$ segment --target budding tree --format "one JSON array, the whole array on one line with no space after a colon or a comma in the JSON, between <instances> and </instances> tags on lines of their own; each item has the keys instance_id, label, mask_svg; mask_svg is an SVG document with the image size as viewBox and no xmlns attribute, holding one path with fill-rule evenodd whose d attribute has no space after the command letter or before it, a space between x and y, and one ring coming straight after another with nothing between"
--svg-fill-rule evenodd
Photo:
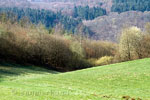
<instances>
[{"instance_id":1,"label":"budding tree","mask_svg":"<svg viewBox=\"0 0 150 100\"><path fill-rule=\"evenodd\" d=\"M130 28L125 28L122 30L122 34L120 38L119 50L122 60L129 60L137 58L141 58L141 42L140 44L142 37L142 33L140 29L136 27L128 27Z\"/></svg>"}]
</instances>

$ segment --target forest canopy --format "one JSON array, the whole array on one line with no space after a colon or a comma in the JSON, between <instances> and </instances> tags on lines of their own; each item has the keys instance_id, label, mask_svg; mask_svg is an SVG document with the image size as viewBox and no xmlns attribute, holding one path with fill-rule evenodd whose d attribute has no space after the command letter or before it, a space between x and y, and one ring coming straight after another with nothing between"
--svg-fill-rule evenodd
<instances>
[{"instance_id":1,"label":"forest canopy","mask_svg":"<svg viewBox=\"0 0 150 100\"><path fill-rule=\"evenodd\" d=\"M142 11L142 12L146 11L150 11L150 0L113 0L113 5L111 9L113 12L119 12L119 13L132 10L137 11Z\"/></svg>"}]
</instances>

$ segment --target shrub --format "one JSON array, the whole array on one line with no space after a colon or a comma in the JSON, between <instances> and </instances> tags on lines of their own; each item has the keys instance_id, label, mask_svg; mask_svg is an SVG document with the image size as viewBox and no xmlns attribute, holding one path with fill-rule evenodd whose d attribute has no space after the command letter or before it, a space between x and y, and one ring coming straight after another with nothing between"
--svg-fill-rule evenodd
<instances>
[{"instance_id":1,"label":"shrub","mask_svg":"<svg viewBox=\"0 0 150 100\"><path fill-rule=\"evenodd\" d=\"M97 58L97 59L104 56L114 56L116 51L116 44L109 42L100 41L92 40L86 40L83 42L83 46L85 53L85 57L88 59L93 58Z\"/></svg>"},{"instance_id":2,"label":"shrub","mask_svg":"<svg viewBox=\"0 0 150 100\"><path fill-rule=\"evenodd\" d=\"M35 28L30 28L18 26L17 24L13 25L10 24L9 29L8 27L4 25L3 30L0 35L0 59L2 59L6 61L12 61L16 63L23 64L31 64L43 66L49 69L53 69L61 71L67 71L81 69L91 67L97 65L101 65L110 63L109 60L111 59L108 59L104 62L100 61L99 63L96 59L100 58L104 56L112 56L116 53L115 44L109 42L105 42L92 40L84 39L79 42L78 38L73 37L73 36L70 38L66 38L66 36L55 34L48 34L45 30L43 30L41 26L40 29L33 27ZM86 60L88 59L94 59L92 60Z\"/></svg>"},{"instance_id":3,"label":"shrub","mask_svg":"<svg viewBox=\"0 0 150 100\"><path fill-rule=\"evenodd\" d=\"M24 39L20 39L20 41L18 38L14 33L10 32L3 32L0 36L0 52L1 52L0 54L3 59L7 60L11 59L19 63L19 62L22 63L26 60L24 59L23 59L25 55L24 55L26 51L25 52L26 43L27 43Z\"/></svg>"},{"instance_id":4,"label":"shrub","mask_svg":"<svg viewBox=\"0 0 150 100\"><path fill-rule=\"evenodd\" d=\"M70 45L70 47L72 51L72 52L76 53L81 57L85 57L84 50L81 45L78 41L72 41Z\"/></svg>"},{"instance_id":5,"label":"shrub","mask_svg":"<svg viewBox=\"0 0 150 100\"><path fill-rule=\"evenodd\" d=\"M141 41L141 52L142 58L150 57L150 35L146 34L148 35L144 35L143 39Z\"/></svg>"},{"instance_id":6,"label":"shrub","mask_svg":"<svg viewBox=\"0 0 150 100\"><path fill-rule=\"evenodd\" d=\"M95 61L95 65L99 66L100 65L105 65L113 63L113 57L111 56L106 56L102 57Z\"/></svg>"},{"instance_id":7,"label":"shrub","mask_svg":"<svg viewBox=\"0 0 150 100\"><path fill-rule=\"evenodd\" d=\"M71 50L70 45L76 43L68 40L61 36L52 35L44 33L41 33L35 30L34 32L38 32L36 33L31 33L30 34L31 30L24 31L23 32L24 28L20 28L16 27L16 31L10 29L10 31L5 30L5 32L1 33L0 36L0 58L4 60L16 62L15 63L25 64L27 63L37 65L44 66L49 69L52 69L64 71L79 69L86 68L91 66L86 59L84 59L80 52L78 52L76 47L78 47L78 45L74 45L74 49L72 49ZM22 33L21 31L22 29Z\"/></svg>"},{"instance_id":8,"label":"shrub","mask_svg":"<svg viewBox=\"0 0 150 100\"><path fill-rule=\"evenodd\" d=\"M96 66L96 63L95 63L97 59L93 58L89 58L91 59L88 59L88 62L94 66Z\"/></svg>"},{"instance_id":9,"label":"shrub","mask_svg":"<svg viewBox=\"0 0 150 100\"><path fill-rule=\"evenodd\" d=\"M119 50L115 55L113 61L113 63L116 63L123 62L122 58L121 60L121 56L119 52Z\"/></svg>"}]
</instances>

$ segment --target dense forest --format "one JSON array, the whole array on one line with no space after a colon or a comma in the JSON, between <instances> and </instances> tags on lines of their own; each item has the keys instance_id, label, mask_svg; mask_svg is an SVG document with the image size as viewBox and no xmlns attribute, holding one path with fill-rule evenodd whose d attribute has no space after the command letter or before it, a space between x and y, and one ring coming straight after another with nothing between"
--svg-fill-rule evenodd
<instances>
[{"instance_id":1,"label":"dense forest","mask_svg":"<svg viewBox=\"0 0 150 100\"><path fill-rule=\"evenodd\" d=\"M75 29L81 21L80 20L76 20L68 16L62 15L61 12L55 13L51 11L47 10L40 10L28 8L24 9L18 8L14 7L16 8L0 8L0 12L2 13L6 13L8 17L9 17L14 20L18 20L18 21L25 18L27 19L34 24L42 23L43 24L48 28L53 27L57 24L59 23L63 24L63 27L67 30L73 32L74 32Z\"/></svg>"},{"instance_id":2,"label":"dense forest","mask_svg":"<svg viewBox=\"0 0 150 100\"><path fill-rule=\"evenodd\" d=\"M50 11L52 10L38 9L26 8L12 7L14 8L2 7L0 9L0 13L7 13L7 17L12 20L13 18L14 22L16 20L21 23L23 24L28 23L28 21L36 25L40 23L44 25L45 25L48 30L52 31L52 28L58 27L64 30L63 33L76 34L81 34L79 33L85 34L91 37L91 38L105 40L114 41L118 41L118 35L122 27L126 24L128 24L140 27L142 30L144 25L144 24L149 21L149 14L148 12L143 14L139 12L127 12L127 14L126 11L135 10L141 11L145 11L149 10L149 7L150 1L146 0L125 0L127 1L119 0L113 0L112 3L112 11L122 13L120 12L125 12L125 13L119 14L105 11L107 10L103 8L100 8L103 6L97 7L98 6L92 7L88 5L86 6L78 6L74 5L70 14L64 14L61 10L56 12ZM49 2L53 2L55 1L50 1L46 0ZM139 25L138 22L142 22ZM74 1L77 2L77 0ZM66 2L65 0L63 1ZM136 19L133 18L138 18Z\"/></svg>"},{"instance_id":3,"label":"dense forest","mask_svg":"<svg viewBox=\"0 0 150 100\"><path fill-rule=\"evenodd\" d=\"M95 7L91 8L88 6L83 7L81 6L75 6L73 12L73 17L78 18L78 17L82 19L91 20L99 16L107 15L106 14L106 10L102 8L98 7Z\"/></svg>"},{"instance_id":4,"label":"dense forest","mask_svg":"<svg viewBox=\"0 0 150 100\"><path fill-rule=\"evenodd\" d=\"M81 26L81 24L83 28L82 30L84 33L89 35L93 34L90 30L86 28L87 27L82 25L82 20L85 19L87 20L97 18L95 17L101 16L106 14L106 11L104 9L96 7L90 8L88 7L90 6L83 7L79 6L74 8L73 17L71 16L64 15L60 12L62 11L56 13L52 11L48 10L41 9L43 10L27 8L26 9L14 7L15 8L0 8L0 13L6 13L8 18L15 20L23 20L25 19L29 21L34 24L38 24L41 23L45 25L48 29L51 28L55 27L56 25L61 23L64 29L68 32L72 33L76 33L77 31L78 26ZM27 22L26 20L25 22Z\"/></svg>"},{"instance_id":5,"label":"dense forest","mask_svg":"<svg viewBox=\"0 0 150 100\"><path fill-rule=\"evenodd\" d=\"M142 11L142 12L146 11L150 11L150 0L113 0L113 5L111 9L112 11L121 13L122 12L133 10L138 11Z\"/></svg>"}]
</instances>

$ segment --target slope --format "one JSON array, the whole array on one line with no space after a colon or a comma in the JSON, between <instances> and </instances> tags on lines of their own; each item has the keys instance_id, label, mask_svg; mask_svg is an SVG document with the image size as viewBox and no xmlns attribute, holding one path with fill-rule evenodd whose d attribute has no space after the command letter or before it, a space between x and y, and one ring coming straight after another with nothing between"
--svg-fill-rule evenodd
<instances>
[{"instance_id":1,"label":"slope","mask_svg":"<svg viewBox=\"0 0 150 100\"><path fill-rule=\"evenodd\" d=\"M96 34L93 38L104 40L115 41L115 42L118 41L121 31L122 28L128 26L136 26L142 29L143 30L144 30L145 24L149 22L150 22L150 12L145 12L131 11L127 11L129 12L124 12L119 14L117 13L111 13L107 16L105 16L99 17L93 20L85 21L83 21L84 25L86 26Z\"/></svg>"},{"instance_id":2,"label":"slope","mask_svg":"<svg viewBox=\"0 0 150 100\"><path fill-rule=\"evenodd\" d=\"M59 10L69 13L71 12L75 5L78 6L80 5L83 6L89 5L91 7L98 6L102 5L102 7L107 9L109 11L111 10L112 2L112 0L0 0L1 4L0 2L0 6L7 7L18 7L33 8L46 9L54 11L59 11Z\"/></svg>"},{"instance_id":3,"label":"slope","mask_svg":"<svg viewBox=\"0 0 150 100\"><path fill-rule=\"evenodd\" d=\"M22 67L18 66L19 67L7 65L0 66L0 90L1 88L0 95L0 100L122 100L122 98L127 98L131 97L134 100L133 97L137 100L150 100L150 94L149 96L150 90L150 59L144 59L140 60L132 61L122 63L103 66L87 69L71 72L63 73L59 73L52 71L47 71L43 69L36 67L30 67L26 66Z\"/></svg>"}]
</instances>

